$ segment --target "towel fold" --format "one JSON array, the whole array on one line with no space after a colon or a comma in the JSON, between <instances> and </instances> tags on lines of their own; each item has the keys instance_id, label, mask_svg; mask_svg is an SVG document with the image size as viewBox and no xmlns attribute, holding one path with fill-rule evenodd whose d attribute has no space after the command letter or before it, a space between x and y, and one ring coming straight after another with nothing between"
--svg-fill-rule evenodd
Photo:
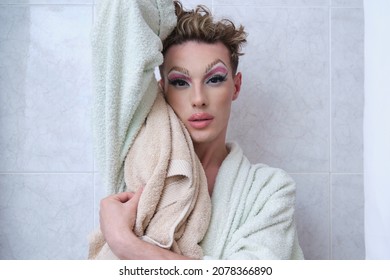
<instances>
[{"instance_id":1,"label":"towel fold","mask_svg":"<svg viewBox=\"0 0 390 280\"><path fill-rule=\"evenodd\" d=\"M203 253L199 244L207 231L211 214L211 203L208 191L206 177L201 164L195 153L189 133L166 101L160 92L149 114L126 157L124 171L127 190L135 192L140 187L145 186L138 205L134 233L145 241L195 259L203 258ZM116 259L105 243L102 235L98 233L94 237L90 247L90 258L103 259Z\"/></svg>"}]
</instances>

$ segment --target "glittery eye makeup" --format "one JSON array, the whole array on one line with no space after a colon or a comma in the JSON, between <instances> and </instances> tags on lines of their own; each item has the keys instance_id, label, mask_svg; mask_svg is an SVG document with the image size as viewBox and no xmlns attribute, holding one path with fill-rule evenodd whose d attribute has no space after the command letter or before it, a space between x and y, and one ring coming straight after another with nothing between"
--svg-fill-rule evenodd
<instances>
[{"instance_id":1,"label":"glittery eye makeup","mask_svg":"<svg viewBox=\"0 0 390 280\"><path fill-rule=\"evenodd\" d=\"M173 70L171 71L170 71L167 77L168 81L169 84L176 87L184 87L189 86L190 82L191 82L191 78L187 75L181 71ZM189 71L184 71L187 72Z\"/></svg>"},{"instance_id":2,"label":"glittery eye makeup","mask_svg":"<svg viewBox=\"0 0 390 280\"><path fill-rule=\"evenodd\" d=\"M223 75L215 74L217 75L214 75L207 80L206 83L212 85L216 85L226 81L227 79L227 74Z\"/></svg>"},{"instance_id":3,"label":"glittery eye makeup","mask_svg":"<svg viewBox=\"0 0 390 280\"><path fill-rule=\"evenodd\" d=\"M206 70L202 79L204 84L211 86L217 86L221 84L226 81L228 76L229 72L228 68L222 60L217 59L206 67ZM168 84L174 87L179 88L185 88L190 87L193 81L189 74L189 71L185 68L175 66L170 69L167 76Z\"/></svg>"},{"instance_id":4,"label":"glittery eye makeup","mask_svg":"<svg viewBox=\"0 0 390 280\"><path fill-rule=\"evenodd\" d=\"M216 61L214 66L210 67L212 68L206 72L205 81L205 83L213 85L216 85L221 83L227 80L228 70L224 63L220 61Z\"/></svg>"}]
</instances>

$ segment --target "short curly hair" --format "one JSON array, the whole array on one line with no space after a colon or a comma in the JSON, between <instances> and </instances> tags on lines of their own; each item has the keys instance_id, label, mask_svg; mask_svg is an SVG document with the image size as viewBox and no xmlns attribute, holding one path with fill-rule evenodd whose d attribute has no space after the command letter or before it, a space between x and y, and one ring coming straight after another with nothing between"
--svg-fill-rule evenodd
<instances>
[{"instance_id":1,"label":"short curly hair","mask_svg":"<svg viewBox=\"0 0 390 280\"><path fill-rule=\"evenodd\" d=\"M230 60L233 72L235 74L237 70L239 60L239 56L244 55L241 51L242 46L246 41L247 34L244 30L244 28L241 24L238 29L230 19L223 19L215 22L211 13L207 7L199 4L194 10L185 10L180 1L174 1L175 9L177 17L177 25L168 37L163 42L163 52L164 57L169 48L174 45L178 45L190 41L194 41L208 43L214 43L221 42L226 46L230 53Z\"/></svg>"}]
</instances>

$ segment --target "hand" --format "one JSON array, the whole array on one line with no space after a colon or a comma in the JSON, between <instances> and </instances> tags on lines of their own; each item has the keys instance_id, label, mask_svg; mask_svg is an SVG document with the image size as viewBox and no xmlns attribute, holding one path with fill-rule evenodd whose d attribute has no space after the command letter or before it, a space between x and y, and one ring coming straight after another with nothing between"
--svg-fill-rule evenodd
<instances>
[{"instance_id":1,"label":"hand","mask_svg":"<svg viewBox=\"0 0 390 280\"><path fill-rule=\"evenodd\" d=\"M139 200L142 192L142 188L135 193L126 192L109 196L101 201L100 206L100 227L105 239L113 253L120 259L190 259L184 256L148 243L140 239L134 234L133 230L136 218L136 214Z\"/></svg>"},{"instance_id":2,"label":"hand","mask_svg":"<svg viewBox=\"0 0 390 280\"><path fill-rule=\"evenodd\" d=\"M128 241L138 239L133 232L134 224L135 226L136 215L139 199L142 192L142 187L136 193L126 192L112 195L102 200L100 204L100 228L107 242L114 254L118 255L123 248L122 244L125 240Z\"/></svg>"}]
</instances>

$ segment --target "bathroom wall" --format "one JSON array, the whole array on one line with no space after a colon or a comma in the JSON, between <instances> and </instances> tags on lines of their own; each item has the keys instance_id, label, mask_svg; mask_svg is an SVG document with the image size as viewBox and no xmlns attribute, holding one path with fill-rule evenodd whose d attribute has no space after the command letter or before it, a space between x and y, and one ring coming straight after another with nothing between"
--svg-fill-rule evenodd
<instances>
[{"instance_id":1,"label":"bathroom wall","mask_svg":"<svg viewBox=\"0 0 390 280\"><path fill-rule=\"evenodd\" d=\"M239 98L234 105L228 139L239 142L252 162L261 162L285 169L297 182L297 220L300 242L307 259L364 259L364 251L362 126L363 106L363 0L262 0L258 1L216 0L203 0L219 16L226 16L246 26L249 35L240 66L244 84ZM87 255L87 236L98 224L98 202L106 193L94 163L92 140L91 111L92 99L89 37L94 15L94 0L0 0L0 259L84 259ZM199 1L183 0L184 5L190 7Z\"/></svg>"}]
</instances>

